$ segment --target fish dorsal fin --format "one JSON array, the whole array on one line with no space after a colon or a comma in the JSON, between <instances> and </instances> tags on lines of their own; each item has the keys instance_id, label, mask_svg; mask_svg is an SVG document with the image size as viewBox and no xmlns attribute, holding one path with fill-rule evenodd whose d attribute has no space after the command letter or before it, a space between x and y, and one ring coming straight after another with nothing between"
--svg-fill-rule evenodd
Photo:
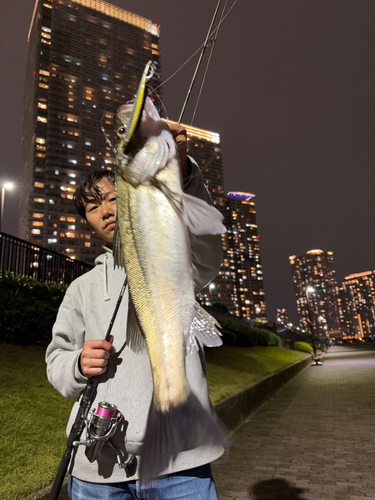
<instances>
[{"instance_id":1,"label":"fish dorsal fin","mask_svg":"<svg viewBox=\"0 0 375 500\"><path fill-rule=\"evenodd\" d=\"M114 264L115 268L120 267L125 269L125 260L123 248L121 241L121 240L118 221L116 221L115 232L114 230L113 250Z\"/></svg>"},{"instance_id":2,"label":"fish dorsal fin","mask_svg":"<svg viewBox=\"0 0 375 500\"><path fill-rule=\"evenodd\" d=\"M190 327L189 336L187 346L187 352L190 352L193 347L198 348L197 342L202 345L208 347L218 347L222 345L221 334L219 330L220 326L216 319L201 307L198 302L195 302L195 314Z\"/></svg>"},{"instance_id":3,"label":"fish dorsal fin","mask_svg":"<svg viewBox=\"0 0 375 500\"><path fill-rule=\"evenodd\" d=\"M142 353L147 351L147 343L141 327L130 295L129 297L128 315L127 322L127 344L131 350L137 353Z\"/></svg>"},{"instance_id":4,"label":"fish dorsal fin","mask_svg":"<svg viewBox=\"0 0 375 500\"><path fill-rule=\"evenodd\" d=\"M196 235L202 235L209 234L213 235L226 233L226 229L222 222L223 218L220 212L214 207L210 205L205 201L193 196L183 193L183 201L188 227L191 232Z\"/></svg>"}]
</instances>

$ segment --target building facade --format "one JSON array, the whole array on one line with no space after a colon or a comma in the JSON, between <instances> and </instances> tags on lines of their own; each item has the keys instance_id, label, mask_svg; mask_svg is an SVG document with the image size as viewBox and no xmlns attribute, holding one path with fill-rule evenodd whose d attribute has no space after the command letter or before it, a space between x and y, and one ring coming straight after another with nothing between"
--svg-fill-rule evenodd
<instances>
[{"instance_id":1,"label":"building facade","mask_svg":"<svg viewBox=\"0 0 375 500\"><path fill-rule=\"evenodd\" d=\"M223 164L219 134L187 125L181 124L187 129L188 152L199 164L207 188L217 209L222 213L227 232L222 236L223 254L223 261L219 274L199 295L199 299L203 304L225 307L231 314L249 319L258 319L266 324L267 320L262 268L260 256L258 227L256 223L255 195L251 193L231 192L226 194L224 180Z\"/></svg>"},{"instance_id":2,"label":"building facade","mask_svg":"<svg viewBox=\"0 0 375 500\"><path fill-rule=\"evenodd\" d=\"M160 82L159 40L159 28L149 20L100 0L36 0L28 38L28 52L24 102L22 190L20 200L19 237L91 264L101 251L102 243L98 237L89 230L84 221L74 210L72 199L76 183L85 174L98 169L112 169L115 160L112 148L107 142L101 127L113 142L116 109L122 104L134 98L144 66L151 58L158 69L150 83L155 88Z\"/></svg>"},{"instance_id":3,"label":"building facade","mask_svg":"<svg viewBox=\"0 0 375 500\"><path fill-rule=\"evenodd\" d=\"M309 333L313 332L314 334L324 338L328 336L332 338L340 338L342 334L340 321L339 304L339 293L336 281L332 252L323 252L321 249L311 250L299 257L293 256L290 257L297 307L300 323L300 328Z\"/></svg>"},{"instance_id":4,"label":"building facade","mask_svg":"<svg viewBox=\"0 0 375 500\"><path fill-rule=\"evenodd\" d=\"M282 309L278 308L276 312L276 320L277 324L289 328L293 327L292 323L290 322L288 314L286 310L287 309Z\"/></svg>"},{"instance_id":5,"label":"building facade","mask_svg":"<svg viewBox=\"0 0 375 500\"><path fill-rule=\"evenodd\" d=\"M346 336L360 338L375 336L375 271L368 271L347 276L343 282L342 287L342 312L341 319L343 331Z\"/></svg>"}]
</instances>

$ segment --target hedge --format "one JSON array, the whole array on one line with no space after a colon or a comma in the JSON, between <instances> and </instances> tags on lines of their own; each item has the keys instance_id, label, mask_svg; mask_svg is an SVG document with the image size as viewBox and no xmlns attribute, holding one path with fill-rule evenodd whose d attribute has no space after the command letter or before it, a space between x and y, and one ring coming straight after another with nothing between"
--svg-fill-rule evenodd
<instances>
[{"instance_id":1,"label":"hedge","mask_svg":"<svg viewBox=\"0 0 375 500\"><path fill-rule=\"evenodd\" d=\"M227 345L233 345L241 347L270 346L280 346L280 338L272 332L263 328L251 327L232 321L220 319L219 322L222 328L221 330L223 343Z\"/></svg>"},{"instance_id":2,"label":"hedge","mask_svg":"<svg viewBox=\"0 0 375 500\"><path fill-rule=\"evenodd\" d=\"M312 353L313 351L313 347L309 344L305 342L295 342L293 346L293 349L299 351L308 353Z\"/></svg>"},{"instance_id":3,"label":"hedge","mask_svg":"<svg viewBox=\"0 0 375 500\"><path fill-rule=\"evenodd\" d=\"M56 318L56 314L64 296L67 286L58 284L38 281L35 279L17 275L9 272L2 272L0 275L0 302L1 306L0 323L0 341L14 344L25 345L48 343L51 338L51 330Z\"/></svg>"},{"instance_id":4,"label":"hedge","mask_svg":"<svg viewBox=\"0 0 375 500\"><path fill-rule=\"evenodd\" d=\"M58 284L38 281L34 279L17 275L4 271L0 276L0 302L2 310L0 316L0 341L20 345L45 344L50 341L52 327L55 321L58 309L64 296L67 286ZM222 337L224 344L244 347L267 346L279 346L280 340L277 335L263 328L252 327L229 320L220 319Z\"/></svg>"}]
</instances>

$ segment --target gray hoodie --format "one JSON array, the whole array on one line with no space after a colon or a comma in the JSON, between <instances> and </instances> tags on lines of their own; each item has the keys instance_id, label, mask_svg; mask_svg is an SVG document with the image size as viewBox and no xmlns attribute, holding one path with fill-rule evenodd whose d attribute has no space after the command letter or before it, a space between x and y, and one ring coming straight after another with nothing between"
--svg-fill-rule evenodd
<instances>
[{"instance_id":1,"label":"gray hoodie","mask_svg":"<svg viewBox=\"0 0 375 500\"><path fill-rule=\"evenodd\" d=\"M53 330L52 342L47 349L46 356L48 381L66 398L77 398L87 384L87 378L82 375L78 367L78 361L85 340L104 339L125 277L124 270L114 268L112 251L106 248L106 253L96 259L94 269L75 280L69 287L59 310ZM96 398L91 408L96 408L99 401L106 401L116 405L125 417L125 424L119 426L112 440L125 456L139 453L145 431L147 418L152 398L153 386L151 368L148 353L135 353L126 344L126 332L128 305L128 291L126 291L112 330L116 352L111 356L105 373L96 379L98 383ZM81 480L99 483L120 482L139 478L137 474L127 478L125 471L117 466L116 453L105 443L96 462L90 463L85 455L85 450L82 445L75 451L70 466L70 473ZM217 275L221 261L221 236L197 236L190 235L196 293ZM186 356L186 369L189 386L205 408L210 408L203 349L193 350ZM206 464L220 457L224 450L222 446L214 446L203 443L198 448L180 453L173 464L164 470L162 474L181 471ZM196 164L193 162L192 176L184 183L184 191L212 203L203 182L203 178ZM69 433L79 405L76 401L66 428Z\"/></svg>"}]
</instances>

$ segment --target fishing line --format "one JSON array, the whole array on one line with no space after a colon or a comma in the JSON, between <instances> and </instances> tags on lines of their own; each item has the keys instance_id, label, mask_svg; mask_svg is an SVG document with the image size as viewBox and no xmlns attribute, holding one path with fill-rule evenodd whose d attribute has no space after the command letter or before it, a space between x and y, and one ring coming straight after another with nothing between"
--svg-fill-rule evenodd
<instances>
[{"instance_id":1,"label":"fishing line","mask_svg":"<svg viewBox=\"0 0 375 500\"><path fill-rule=\"evenodd\" d=\"M114 154L118 153L115 147L114 148L110 140L107 135L105 128L103 125L104 113L101 118L101 129L105 139L107 143L110 147ZM115 114L113 113L107 112L107 114L112 114L110 115L115 116Z\"/></svg>"},{"instance_id":2,"label":"fishing line","mask_svg":"<svg viewBox=\"0 0 375 500\"><path fill-rule=\"evenodd\" d=\"M152 88L150 84L148 84L148 86L150 90L148 95L150 96L154 93L156 95L158 102L159 103L160 103L165 113L166 117L166 119L170 119L168 117L168 113L163 101L161 98L160 94L157 92L156 93L156 89ZM160 116L161 114L161 110L158 109ZM158 88L161 86L157 87Z\"/></svg>"},{"instance_id":3,"label":"fishing line","mask_svg":"<svg viewBox=\"0 0 375 500\"><path fill-rule=\"evenodd\" d=\"M194 53L177 69L174 73L158 86L154 89L157 90L164 85L182 70L185 65L203 48L204 44L203 42ZM234 7L238 1L239 0L234 0L233 4L232 5L229 9L225 16L222 19L218 25L211 33L212 36L220 27Z\"/></svg>"},{"instance_id":4,"label":"fishing line","mask_svg":"<svg viewBox=\"0 0 375 500\"><path fill-rule=\"evenodd\" d=\"M216 33L213 38L210 39L211 44L211 48L209 57L206 66L204 74L200 88L196 103L192 117L190 125L192 126L195 116L200 99L201 95L204 85L211 60L218 35L220 26L223 20L223 17L227 6L228 0L226 0L221 16L220 21L218 24L218 29L213 31L212 33L216 32Z\"/></svg>"}]
</instances>

